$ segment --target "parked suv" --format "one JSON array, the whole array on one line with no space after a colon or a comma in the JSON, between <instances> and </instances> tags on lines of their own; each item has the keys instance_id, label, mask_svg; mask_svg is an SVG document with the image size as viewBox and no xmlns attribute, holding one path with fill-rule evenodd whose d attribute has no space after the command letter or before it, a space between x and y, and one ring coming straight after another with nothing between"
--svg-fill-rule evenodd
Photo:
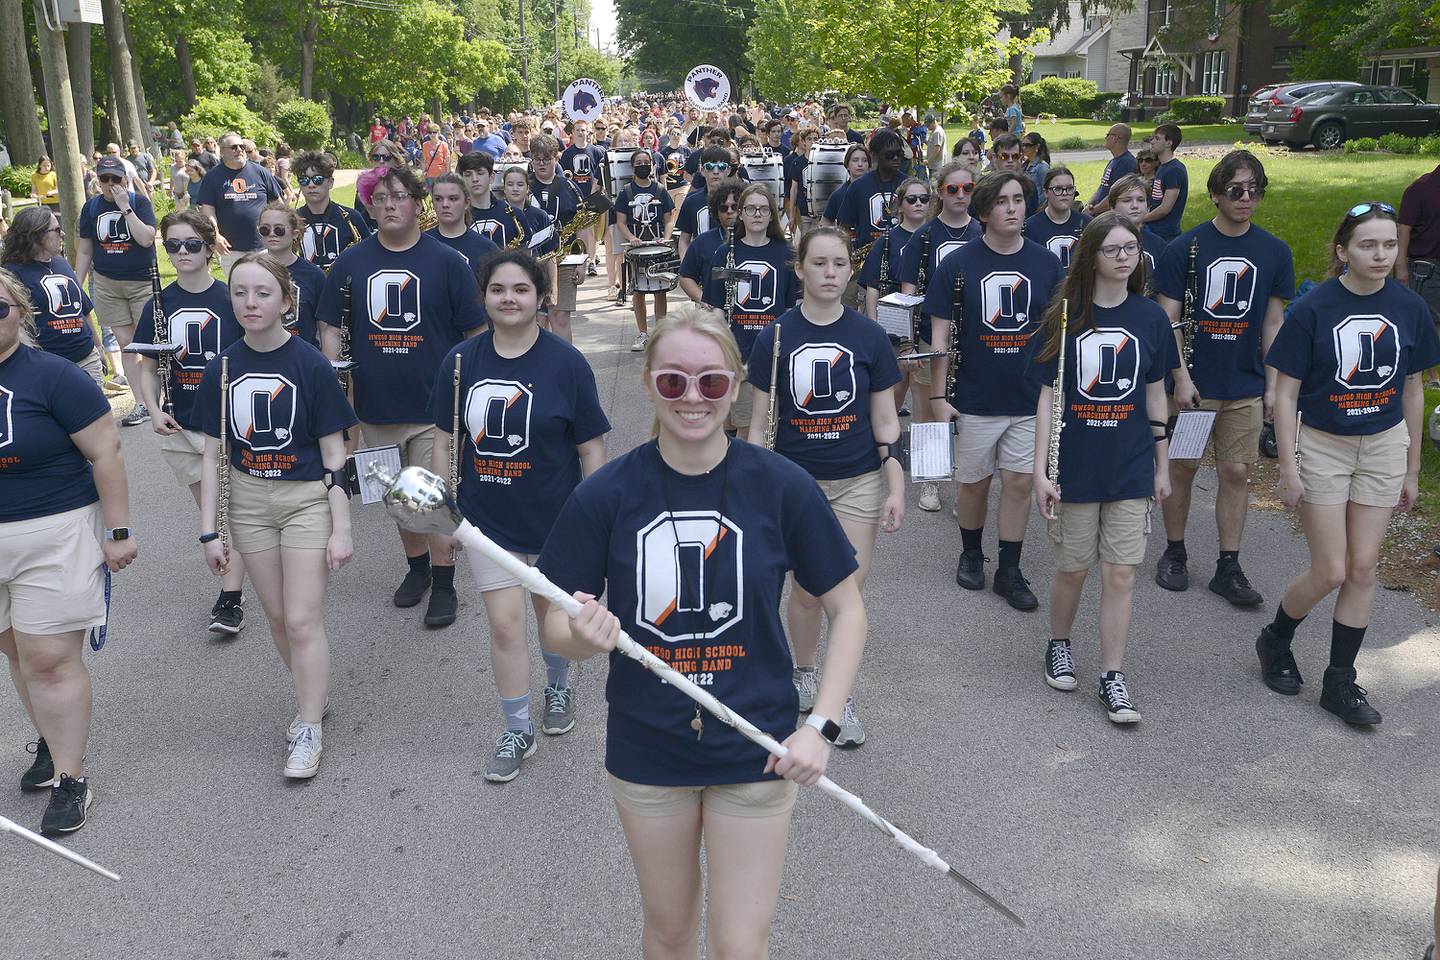
<instances>
[{"instance_id":1,"label":"parked suv","mask_svg":"<svg viewBox=\"0 0 1440 960\"><path fill-rule=\"evenodd\" d=\"M1425 103L1401 88L1381 86L1358 86L1315 93L1287 105L1272 106L1267 113L1260 134L1266 142L1283 142L1295 148L1310 143L1321 149L1334 149L1348 139L1363 137L1378 137L1391 132L1419 138L1440 131L1440 105Z\"/></svg>"},{"instance_id":2,"label":"parked suv","mask_svg":"<svg viewBox=\"0 0 1440 960\"><path fill-rule=\"evenodd\" d=\"M1344 87L1356 87L1358 83L1347 81L1305 81L1292 83L1273 84L1256 91L1249 100L1244 125L1245 133L1260 134L1266 114L1271 107L1286 105L1311 94Z\"/></svg>"}]
</instances>

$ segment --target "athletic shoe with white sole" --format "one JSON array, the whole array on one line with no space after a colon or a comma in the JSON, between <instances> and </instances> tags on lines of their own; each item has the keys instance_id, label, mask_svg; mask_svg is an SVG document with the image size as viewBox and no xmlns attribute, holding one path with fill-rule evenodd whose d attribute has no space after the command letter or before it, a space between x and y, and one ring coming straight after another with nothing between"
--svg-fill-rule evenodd
<instances>
[{"instance_id":1,"label":"athletic shoe with white sole","mask_svg":"<svg viewBox=\"0 0 1440 960\"><path fill-rule=\"evenodd\" d=\"M855 712L852 698L847 700L839 723L840 732L835 741L835 746L845 748L857 747L865 742L865 735L860 722Z\"/></svg>"},{"instance_id":2,"label":"athletic shoe with white sole","mask_svg":"<svg viewBox=\"0 0 1440 960\"><path fill-rule=\"evenodd\" d=\"M1116 724L1127 724L1139 722L1142 717L1131 701L1123 672L1117 671L1102 672L1098 693L1099 701L1104 705L1109 719Z\"/></svg>"},{"instance_id":3,"label":"athletic shoe with white sole","mask_svg":"<svg viewBox=\"0 0 1440 960\"><path fill-rule=\"evenodd\" d=\"M289 779L312 779L318 771L322 755L322 733L320 724L304 724L290 746L284 774Z\"/></svg>"},{"instance_id":4,"label":"athletic shoe with white sole","mask_svg":"<svg viewBox=\"0 0 1440 960\"><path fill-rule=\"evenodd\" d=\"M497 739L495 752L485 772L485 779L492 782L509 782L517 776L523 760L533 755L537 747L537 739L533 732L529 733L507 729Z\"/></svg>"},{"instance_id":5,"label":"athletic shoe with white sole","mask_svg":"<svg viewBox=\"0 0 1440 960\"><path fill-rule=\"evenodd\" d=\"M208 630L213 633L231 636L239 635L244 626L244 615L242 607L243 597L232 602L222 597L216 601L211 612L211 620Z\"/></svg>"},{"instance_id":6,"label":"athletic shoe with white sole","mask_svg":"<svg viewBox=\"0 0 1440 960\"><path fill-rule=\"evenodd\" d=\"M918 503L919 509L928 512L937 512L941 509L941 505L937 484L933 482L922 483L922 488Z\"/></svg>"},{"instance_id":7,"label":"athletic shoe with white sole","mask_svg":"<svg viewBox=\"0 0 1440 960\"><path fill-rule=\"evenodd\" d=\"M89 806L93 803L94 797L85 778L76 779L62 773L51 789L51 796L43 815L40 833L50 836L75 832L85 825Z\"/></svg>"},{"instance_id":8,"label":"athletic shoe with white sole","mask_svg":"<svg viewBox=\"0 0 1440 960\"><path fill-rule=\"evenodd\" d=\"M1046 656L1045 681L1052 688L1063 691L1073 691L1078 687L1078 681L1075 675L1069 640L1059 640L1051 639L1048 643Z\"/></svg>"},{"instance_id":9,"label":"athletic shoe with white sole","mask_svg":"<svg viewBox=\"0 0 1440 960\"><path fill-rule=\"evenodd\" d=\"M26 751L35 755L35 759L29 769L21 776L21 790L25 792L37 792L54 786L56 781L53 761L46 740L42 737L35 741L27 744Z\"/></svg>"},{"instance_id":10,"label":"athletic shoe with white sole","mask_svg":"<svg viewBox=\"0 0 1440 960\"><path fill-rule=\"evenodd\" d=\"M796 688L799 700L799 712L809 712L813 710L815 699L818 692L818 678L815 667L806 668L795 667L792 674L792 681Z\"/></svg>"},{"instance_id":11,"label":"athletic shoe with white sole","mask_svg":"<svg viewBox=\"0 0 1440 960\"><path fill-rule=\"evenodd\" d=\"M647 333L639 333L630 348L631 352L642 352L645 350L647 341Z\"/></svg>"},{"instance_id":12,"label":"athletic shoe with white sole","mask_svg":"<svg viewBox=\"0 0 1440 960\"><path fill-rule=\"evenodd\" d=\"M572 686L558 687L547 685L544 690L545 711L541 726L542 732L548 735L560 735L569 732L576 724L575 716L574 693Z\"/></svg>"},{"instance_id":13,"label":"athletic shoe with white sole","mask_svg":"<svg viewBox=\"0 0 1440 960\"><path fill-rule=\"evenodd\" d=\"M287 747L292 746L297 738L304 725L301 715L298 712L287 730ZM327 718L330 711L330 701L327 699L322 712L322 721Z\"/></svg>"}]
</instances>

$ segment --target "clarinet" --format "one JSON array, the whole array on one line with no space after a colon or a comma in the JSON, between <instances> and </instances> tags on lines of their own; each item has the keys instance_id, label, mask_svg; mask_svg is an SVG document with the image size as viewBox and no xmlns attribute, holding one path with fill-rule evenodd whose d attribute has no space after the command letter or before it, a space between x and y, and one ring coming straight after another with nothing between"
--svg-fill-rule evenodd
<instances>
[{"instance_id":1,"label":"clarinet","mask_svg":"<svg viewBox=\"0 0 1440 960\"><path fill-rule=\"evenodd\" d=\"M733 219L731 224L727 229L726 245L727 249L725 291L726 300L725 307L725 318L728 325L732 324L735 301L738 291L738 285L732 277L735 269L735 225Z\"/></svg>"},{"instance_id":2,"label":"clarinet","mask_svg":"<svg viewBox=\"0 0 1440 960\"><path fill-rule=\"evenodd\" d=\"M341 286L340 341L337 360L343 363L348 363L352 361L351 351L352 295L351 291L352 277L347 274ZM338 372L337 377L343 389L348 395L351 385L351 375L348 368Z\"/></svg>"},{"instance_id":3,"label":"clarinet","mask_svg":"<svg viewBox=\"0 0 1440 960\"><path fill-rule=\"evenodd\" d=\"M1198 277L1197 273L1198 239L1193 238L1188 253L1188 261L1180 324L1182 331L1182 358L1189 372L1193 375L1193 359L1195 336L1195 308L1197 296Z\"/></svg>"},{"instance_id":4,"label":"clarinet","mask_svg":"<svg viewBox=\"0 0 1440 960\"><path fill-rule=\"evenodd\" d=\"M887 227L883 230L880 242L882 246L879 275L879 292L882 297L891 292L889 265L889 254L891 231L892 227Z\"/></svg>"},{"instance_id":5,"label":"clarinet","mask_svg":"<svg viewBox=\"0 0 1440 960\"><path fill-rule=\"evenodd\" d=\"M778 425L778 406L779 386L777 381L781 349L781 325L778 317L772 324L773 337L770 376L770 389L767 413L767 424L764 440L765 447L770 450L774 450Z\"/></svg>"},{"instance_id":6,"label":"clarinet","mask_svg":"<svg viewBox=\"0 0 1440 960\"><path fill-rule=\"evenodd\" d=\"M920 260L917 273L916 293L923 296L926 291L928 284L929 257L933 225L923 229L925 234L923 239Z\"/></svg>"},{"instance_id":7,"label":"clarinet","mask_svg":"<svg viewBox=\"0 0 1440 960\"><path fill-rule=\"evenodd\" d=\"M220 358L220 399L219 410L220 418L219 455L217 467L218 475L218 494L217 529L225 558L229 556L228 536L229 532L228 516L230 495L229 484L230 476L229 449L229 395L228 358L223 355Z\"/></svg>"},{"instance_id":8,"label":"clarinet","mask_svg":"<svg viewBox=\"0 0 1440 960\"><path fill-rule=\"evenodd\" d=\"M457 352L454 356L453 391L453 404L450 461L450 487L449 492L452 499L458 497L460 453L462 443L460 398L461 394L461 372L462 358L461 353Z\"/></svg>"},{"instance_id":9,"label":"clarinet","mask_svg":"<svg viewBox=\"0 0 1440 960\"><path fill-rule=\"evenodd\" d=\"M1062 299L1060 319L1060 341L1058 359L1057 374L1052 386L1052 396L1050 430L1047 453L1047 462L1050 481L1059 488L1059 475L1060 434L1064 426L1063 418L1064 408L1064 379L1065 375L1068 323L1068 299Z\"/></svg>"},{"instance_id":10,"label":"clarinet","mask_svg":"<svg viewBox=\"0 0 1440 960\"><path fill-rule=\"evenodd\" d=\"M158 267L158 260L152 260L150 264L150 276L152 289L154 338L157 343L169 345L170 340L170 324L161 302L162 287ZM157 371L159 382L159 395L161 412L167 415L173 415L173 406L170 395L170 380L173 355L168 349L157 356Z\"/></svg>"},{"instance_id":11,"label":"clarinet","mask_svg":"<svg viewBox=\"0 0 1440 960\"><path fill-rule=\"evenodd\" d=\"M964 293L965 281L963 270L957 270L953 290L952 323L948 348L949 358L949 366L946 382L946 401L951 402L955 395L958 368L962 359L960 343L963 332Z\"/></svg>"}]
</instances>

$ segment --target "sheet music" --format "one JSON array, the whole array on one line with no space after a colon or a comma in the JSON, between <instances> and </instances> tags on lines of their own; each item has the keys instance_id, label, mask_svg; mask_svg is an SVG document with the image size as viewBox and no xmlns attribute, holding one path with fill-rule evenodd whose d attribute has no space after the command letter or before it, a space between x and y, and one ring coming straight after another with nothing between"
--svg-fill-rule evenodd
<instances>
[{"instance_id":1,"label":"sheet music","mask_svg":"<svg viewBox=\"0 0 1440 960\"><path fill-rule=\"evenodd\" d=\"M912 334L912 316L914 308L925 300L921 295L910 295L896 292L879 299L877 303L876 320L887 334L902 338L909 338Z\"/></svg>"},{"instance_id":2,"label":"sheet music","mask_svg":"<svg viewBox=\"0 0 1440 960\"><path fill-rule=\"evenodd\" d=\"M583 254L574 254L563 257L560 263L561 267L573 267L583 265L588 259L587 255Z\"/></svg>"},{"instance_id":3,"label":"sheet music","mask_svg":"<svg viewBox=\"0 0 1440 960\"><path fill-rule=\"evenodd\" d=\"M1169 446L1169 458L1174 459L1198 459L1203 456L1217 415L1217 411L1188 409L1179 412Z\"/></svg>"},{"instance_id":4,"label":"sheet music","mask_svg":"<svg viewBox=\"0 0 1440 960\"><path fill-rule=\"evenodd\" d=\"M361 504L371 504L381 502L387 487L368 475L370 466L375 463L392 478L398 475L402 469L399 445L391 445L357 450L353 456L360 487Z\"/></svg>"},{"instance_id":5,"label":"sheet music","mask_svg":"<svg viewBox=\"0 0 1440 960\"><path fill-rule=\"evenodd\" d=\"M912 483L951 479L953 471L953 437L949 422L912 423L910 427L910 438L909 451Z\"/></svg>"}]
</instances>

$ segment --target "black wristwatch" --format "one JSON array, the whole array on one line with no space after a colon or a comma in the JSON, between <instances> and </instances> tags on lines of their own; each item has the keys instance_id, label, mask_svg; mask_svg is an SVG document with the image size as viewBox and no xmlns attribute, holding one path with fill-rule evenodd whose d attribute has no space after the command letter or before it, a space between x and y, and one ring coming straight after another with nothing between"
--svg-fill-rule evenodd
<instances>
[{"instance_id":1,"label":"black wristwatch","mask_svg":"<svg viewBox=\"0 0 1440 960\"><path fill-rule=\"evenodd\" d=\"M220 539L220 534L217 532L211 532L200 535L198 538L199 543L204 544L210 543Z\"/></svg>"},{"instance_id":2,"label":"black wristwatch","mask_svg":"<svg viewBox=\"0 0 1440 960\"><path fill-rule=\"evenodd\" d=\"M815 729L828 741L833 744L840 734L841 729L838 723L813 712L806 720L805 725Z\"/></svg>"},{"instance_id":3,"label":"black wristwatch","mask_svg":"<svg viewBox=\"0 0 1440 960\"><path fill-rule=\"evenodd\" d=\"M104 539L108 541L124 541L130 539L132 530L128 527L116 527L105 530Z\"/></svg>"}]
</instances>

